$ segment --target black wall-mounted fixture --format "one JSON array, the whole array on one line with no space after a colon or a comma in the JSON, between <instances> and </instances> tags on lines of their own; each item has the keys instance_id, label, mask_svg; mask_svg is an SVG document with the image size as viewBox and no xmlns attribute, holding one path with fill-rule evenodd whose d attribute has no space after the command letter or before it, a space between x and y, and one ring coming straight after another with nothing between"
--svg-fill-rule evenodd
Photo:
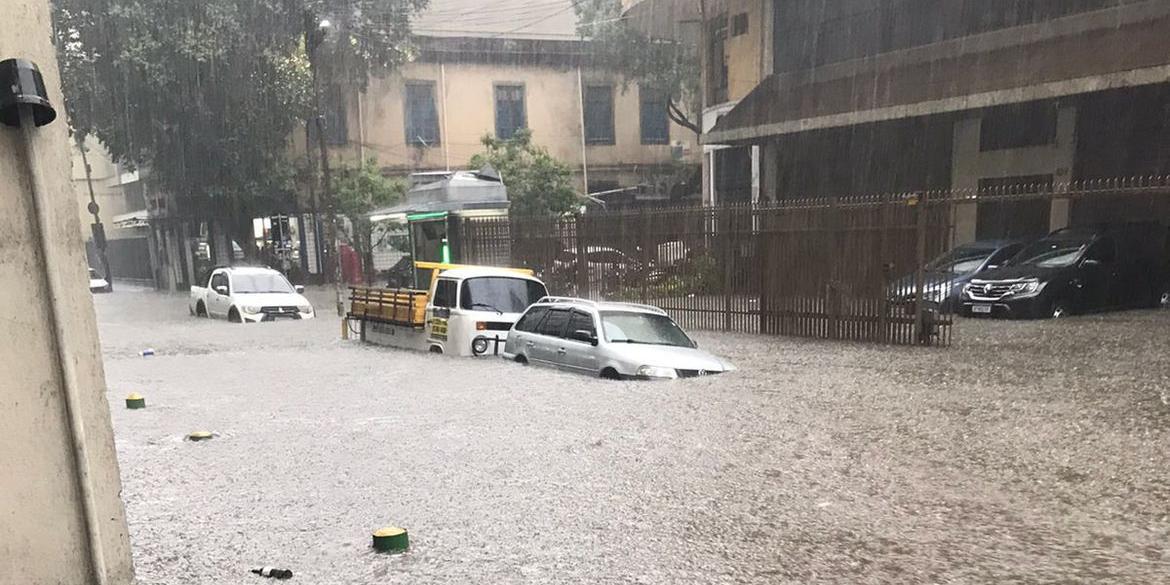
<instances>
[{"instance_id":1,"label":"black wall-mounted fixture","mask_svg":"<svg viewBox=\"0 0 1170 585\"><path fill-rule=\"evenodd\" d=\"M9 59L0 62L0 122L17 128L20 124L20 107L26 106L32 110L34 123L39 127L50 123L56 119L56 113L49 101L43 78L37 66L30 61L22 59Z\"/></svg>"}]
</instances>

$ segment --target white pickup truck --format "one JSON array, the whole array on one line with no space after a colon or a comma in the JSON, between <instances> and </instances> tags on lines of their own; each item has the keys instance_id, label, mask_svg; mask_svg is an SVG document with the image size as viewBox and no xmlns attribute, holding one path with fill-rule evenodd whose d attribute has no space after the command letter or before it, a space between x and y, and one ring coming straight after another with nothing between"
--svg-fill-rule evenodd
<instances>
[{"instance_id":1,"label":"white pickup truck","mask_svg":"<svg viewBox=\"0 0 1170 585\"><path fill-rule=\"evenodd\" d=\"M267 268L253 267L225 267L214 269L208 277L207 286L191 286L188 311L194 316L224 318L238 323L269 321L285 319L312 319L315 315L312 305L303 295L303 286L292 286L281 272Z\"/></svg>"}]
</instances>

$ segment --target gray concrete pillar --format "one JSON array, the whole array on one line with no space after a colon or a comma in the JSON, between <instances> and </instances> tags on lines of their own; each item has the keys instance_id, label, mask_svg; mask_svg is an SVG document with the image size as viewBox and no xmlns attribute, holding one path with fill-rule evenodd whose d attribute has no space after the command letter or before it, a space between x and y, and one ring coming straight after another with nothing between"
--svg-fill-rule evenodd
<instances>
[{"instance_id":1,"label":"gray concrete pillar","mask_svg":"<svg viewBox=\"0 0 1170 585\"><path fill-rule=\"evenodd\" d=\"M6 298L0 305L0 419L0 585L65 583L83 585L129 585L133 575L119 476L92 299L86 287L87 270L75 193L70 180L70 147L54 47L51 43L49 2L45 0L0 0L0 12L6 16L0 39L0 59L22 57L38 64L58 117L54 123L27 131L0 124L0 223L6 250L0 257L0 288Z\"/></svg>"}]
</instances>

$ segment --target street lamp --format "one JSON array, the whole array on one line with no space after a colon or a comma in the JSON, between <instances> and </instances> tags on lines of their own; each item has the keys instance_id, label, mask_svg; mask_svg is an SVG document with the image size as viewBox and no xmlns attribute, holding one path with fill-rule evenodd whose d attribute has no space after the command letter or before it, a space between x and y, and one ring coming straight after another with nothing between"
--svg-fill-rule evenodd
<instances>
[{"instance_id":1,"label":"street lamp","mask_svg":"<svg viewBox=\"0 0 1170 585\"><path fill-rule=\"evenodd\" d=\"M342 281L341 258L337 242L336 207L332 192L331 177L325 133L325 123L321 100L321 91L318 72L319 49L332 25L331 21L326 18L318 20L309 10L304 15L304 31L306 50L310 68L313 89L314 111L322 179L321 192L326 210L326 244L332 257L337 316L344 316L344 302L342 294ZM312 145L306 144L306 150Z\"/></svg>"}]
</instances>

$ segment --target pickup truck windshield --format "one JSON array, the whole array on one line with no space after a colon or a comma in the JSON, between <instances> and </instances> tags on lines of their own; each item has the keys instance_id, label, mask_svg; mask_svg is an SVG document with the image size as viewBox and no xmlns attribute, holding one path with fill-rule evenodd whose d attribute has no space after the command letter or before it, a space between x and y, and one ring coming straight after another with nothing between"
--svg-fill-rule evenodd
<instances>
[{"instance_id":1,"label":"pickup truck windshield","mask_svg":"<svg viewBox=\"0 0 1170 585\"><path fill-rule=\"evenodd\" d=\"M293 293L294 289L283 275L277 274L260 274L235 274L231 275L233 293L239 294L258 293Z\"/></svg>"},{"instance_id":2,"label":"pickup truck windshield","mask_svg":"<svg viewBox=\"0 0 1170 585\"><path fill-rule=\"evenodd\" d=\"M1029 265L1048 268L1057 268L1070 266L1075 263L1088 243L1080 240L1043 240L1027 246L1012 262L1013 265Z\"/></svg>"},{"instance_id":3,"label":"pickup truck windshield","mask_svg":"<svg viewBox=\"0 0 1170 585\"><path fill-rule=\"evenodd\" d=\"M465 280L460 295L460 307L467 310L485 310L503 313L522 313L533 303L548 294L546 288L538 282L526 279L505 277L479 277Z\"/></svg>"},{"instance_id":4,"label":"pickup truck windshield","mask_svg":"<svg viewBox=\"0 0 1170 585\"><path fill-rule=\"evenodd\" d=\"M601 317L606 339L612 343L626 343L660 345L684 347L693 347L692 341L672 319L663 315L637 312L603 311Z\"/></svg>"}]
</instances>

